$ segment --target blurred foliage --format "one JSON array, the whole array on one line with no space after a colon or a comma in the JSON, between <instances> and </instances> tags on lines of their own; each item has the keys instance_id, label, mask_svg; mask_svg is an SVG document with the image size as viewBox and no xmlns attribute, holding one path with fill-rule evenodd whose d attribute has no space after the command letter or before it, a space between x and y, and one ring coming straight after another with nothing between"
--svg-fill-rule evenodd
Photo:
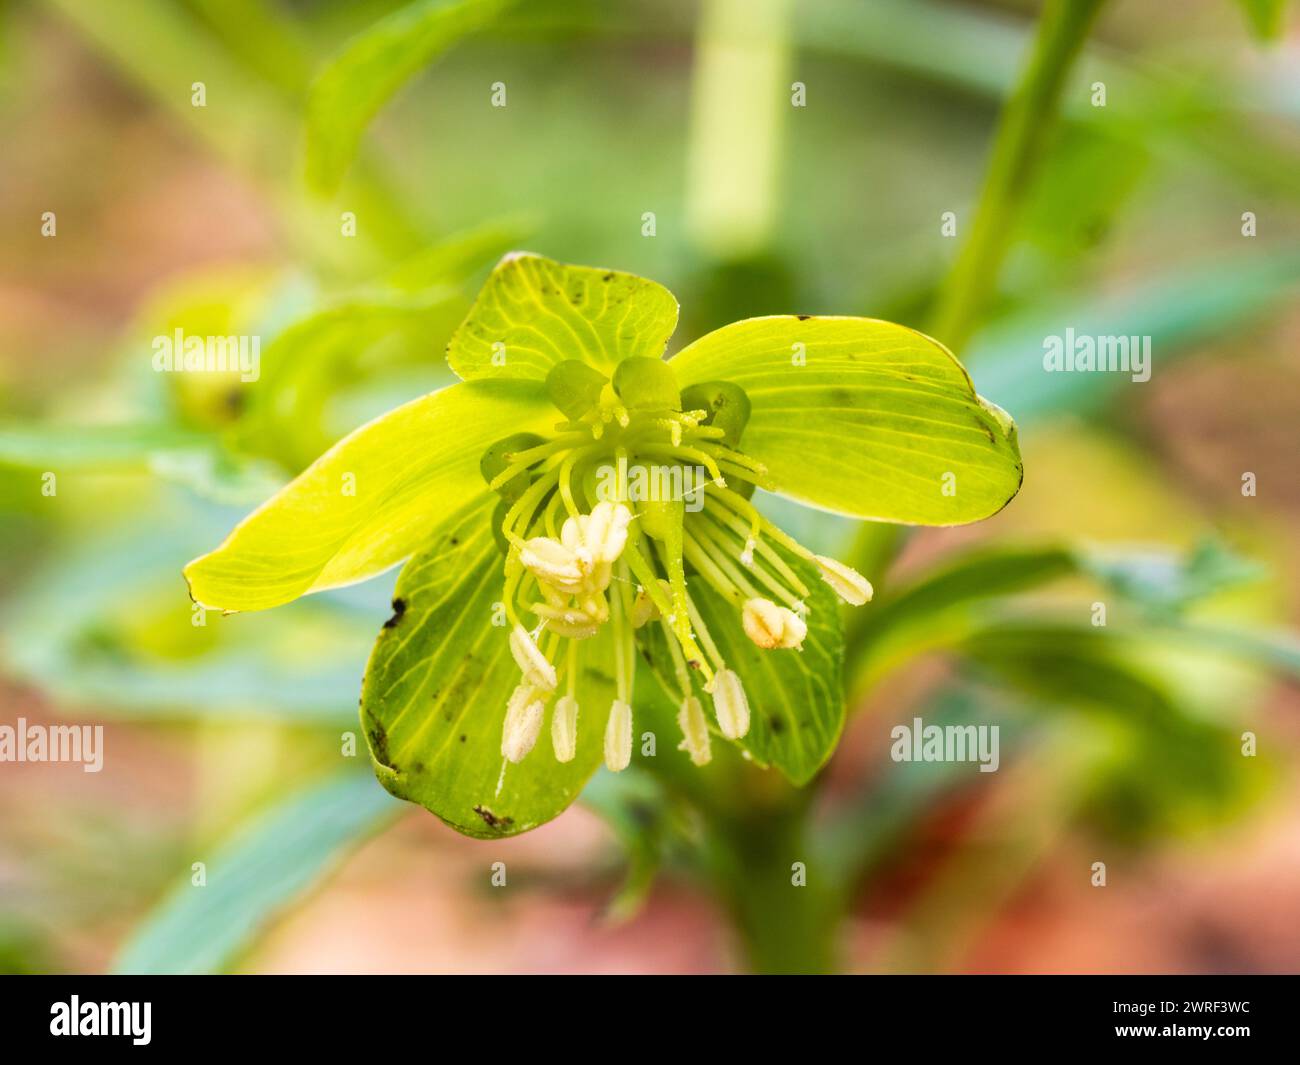
<instances>
[{"instance_id":1,"label":"blurred foliage","mask_svg":"<svg viewBox=\"0 0 1300 1065\"><path fill-rule=\"evenodd\" d=\"M808 87L810 105L778 121L747 115L772 143L744 242L728 248L687 205L718 202L719 159L700 156L734 102L700 100L705 74L690 67L694 35L721 32L690 3L276 3L271 0L132 0L130 17L97 0L51 0L5 8L0 120L14 131L10 172L51 166L40 96L70 78L73 104L108 132L69 126L73 149L103 159L34 194L5 176L14 205L38 215L57 193L82 211L60 210L59 260L24 226L0 256L0 272L129 306L15 333L28 359L0 368L8 408L0 427L4 673L43 694L57 713L103 712L175 731L221 771L204 800L222 813L153 844L130 843L137 878L84 841L99 837L70 815L66 831L96 876L21 838L49 884L99 884L103 906L123 914L166 895L118 955L119 970L202 971L226 968L353 843L389 823L395 806L366 773L317 774L354 718L360 670L389 598L384 581L314 597L277 613L193 621L179 567L350 427L449 380L441 351L491 261L523 240L561 259L626 267L691 295L681 338L753 313L863 313L925 327L954 259L954 242L938 238L941 211L956 211L961 243L1000 106L1014 92L1033 33L1030 5L806 0L768 27L767 54ZM942 968L1033 867L1063 825L1141 848L1204 832L1242 814L1286 765L1240 756L1241 731L1259 726L1270 675L1297 676L1300 654L1272 593L1295 553L1259 516L1187 500L1155 517L1174 547L1023 537L1041 517L1024 498L996 524L997 545L955 546L934 562L906 531L865 527L764 500L783 526L817 550L849 547L877 585L877 602L849 622L849 690L867 715L885 679L938 658L948 666L890 716L1003 725L1005 770L989 781L962 764L864 765L852 794L833 792L821 777L801 793L725 751L702 773L664 756L653 774L598 775L583 795L627 853L627 875L608 913L630 919L660 874L706 884L732 913L760 967L827 967L829 933L885 870L906 860L917 828L955 805L1007 827L1008 852L991 855L966 836L901 916L912 945L881 965ZM1068 323L1081 333L1154 336L1160 376L1215 344L1248 361L1300 284L1300 190L1293 79L1247 44L1240 14L1216 2L1179 27L1154 6L1102 21L1061 96L1059 129L1037 146L1037 177L1011 206L1005 263L963 356L980 387L1026 426L1025 464L1062 498L1076 464L1051 450L1068 418L1083 421L1088 448L1151 466L1117 375L1041 373L1041 339ZM232 184L266 224L258 253L129 274L130 237L91 210L102 179L120 193L152 166L166 173L180 150ZM264 342L258 383L150 371L150 339L180 329L191 334L257 333ZM0 928L0 970L29 971L70 964L34 911L64 898L43 888ZM268 765L230 773L204 729L267 722ZM195 897L176 836L230 837L211 866L234 873ZM1153 504L1118 483L1096 486L1094 526L1132 528ZM792 849L830 878L792 901L737 886L788 878ZM1253 33L1276 41L1289 14L1281 1L1239 0ZM278 753L306 733L314 750L286 763ZM1258 214L1260 236L1242 243L1241 211ZM58 471L58 506L40 493L44 471ZM509 82L509 107L488 108L495 80ZM88 928L103 916L68 907L59 913ZM124 148L108 143L135 122L145 130ZM1106 628L1088 623L1098 597L1110 606ZM670 736L672 709L644 700ZM659 219L654 241L639 235L646 210ZM1088 103L1096 80L1107 83L1107 107ZM191 105L193 81L205 81L208 106ZM356 238L340 236L343 211L357 218Z\"/></svg>"}]
</instances>

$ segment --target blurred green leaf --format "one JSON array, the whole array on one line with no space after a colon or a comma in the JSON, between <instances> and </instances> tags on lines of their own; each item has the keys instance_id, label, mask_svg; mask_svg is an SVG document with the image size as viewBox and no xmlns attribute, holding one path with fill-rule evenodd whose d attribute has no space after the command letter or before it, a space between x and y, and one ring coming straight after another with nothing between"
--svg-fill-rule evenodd
<instances>
[{"instance_id":1,"label":"blurred green leaf","mask_svg":"<svg viewBox=\"0 0 1300 1065\"><path fill-rule=\"evenodd\" d=\"M319 192L332 193L338 188L369 122L384 104L410 78L463 37L491 23L512 0L417 0L390 14L356 36L320 73L311 87L307 105L306 166L308 183Z\"/></svg>"},{"instance_id":2,"label":"blurred green leaf","mask_svg":"<svg viewBox=\"0 0 1300 1065\"><path fill-rule=\"evenodd\" d=\"M1259 666L1295 680L1300 679L1300 637L1294 631L1261 629L1240 626L1232 627L1203 623L1174 625L1173 631L1193 645L1199 645Z\"/></svg>"},{"instance_id":3,"label":"blurred green leaf","mask_svg":"<svg viewBox=\"0 0 1300 1065\"><path fill-rule=\"evenodd\" d=\"M966 358L979 374L981 386L1008 408L1022 424L1063 411L1094 413L1117 389L1131 385L1130 376L1121 373L1045 372L1043 364L1045 338L1060 335L1068 324L1081 336L1151 336L1151 375L1160 375L1169 362L1190 353L1196 345L1226 335L1246 321L1261 319L1283 308L1300 288L1300 255L1288 252L1183 266L1148 281L1124 286L1112 293L1067 295L1041 303L988 326L974 337Z\"/></svg>"},{"instance_id":4,"label":"blurred green leaf","mask_svg":"<svg viewBox=\"0 0 1300 1065\"><path fill-rule=\"evenodd\" d=\"M507 216L456 233L408 257L384 275L382 285L398 291L421 292L438 285L467 282L476 271L496 261L512 248L517 247L536 228L536 223L525 216Z\"/></svg>"},{"instance_id":5,"label":"blurred green leaf","mask_svg":"<svg viewBox=\"0 0 1300 1065\"><path fill-rule=\"evenodd\" d=\"M1178 700L1175 686L1163 677L1164 661L1149 653L1149 642L1141 632L1051 622L1043 619L1013 620L991 623L965 639L958 650L973 666L1057 707L1078 707L1093 715L1110 738L1109 772L1093 775L1092 814L1106 831L1122 840L1196 831L1232 818L1273 780L1268 759L1242 757L1240 729L1232 719L1216 720Z\"/></svg>"},{"instance_id":6,"label":"blurred green leaf","mask_svg":"<svg viewBox=\"0 0 1300 1065\"><path fill-rule=\"evenodd\" d=\"M283 480L277 468L267 462L231 455L215 437L166 423L127 423L111 425L81 426L46 422L0 425L0 463L42 473L88 472L93 473L126 472L151 473L194 489L204 496L221 502L247 503L277 489Z\"/></svg>"},{"instance_id":7,"label":"blurred green leaf","mask_svg":"<svg viewBox=\"0 0 1300 1065\"><path fill-rule=\"evenodd\" d=\"M219 972L231 965L266 929L268 925L333 868L349 850L380 830L399 812L399 807L375 782L369 773L349 771L312 785L267 809L207 857L196 851L205 866L206 886L194 886L190 872L130 936L113 964L113 972L121 974L190 974Z\"/></svg>"},{"instance_id":8,"label":"blurred green leaf","mask_svg":"<svg viewBox=\"0 0 1300 1065\"><path fill-rule=\"evenodd\" d=\"M606 917L615 922L627 921L640 912L648 897L663 860L663 850L671 813L662 785L650 774L633 770L615 773L600 768L581 792L580 803L601 817L619 839L627 858L627 866L623 882L605 907Z\"/></svg>"},{"instance_id":9,"label":"blurred green leaf","mask_svg":"<svg viewBox=\"0 0 1300 1065\"><path fill-rule=\"evenodd\" d=\"M358 682L373 635L372 613L342 606L333 597L303 601L288 610L239 619L208 615L198 627L177 571L209 533L213 520L208 511L182 505L140 508L137 523L99 528L94 538L64 545L7 601L0 617L0 651L7 674L38 686L67 706L91 705L113 716L167 720L199 717L232 722L271 716L302 723L344 726L355 722Z\"/></svg>"},{"instance_id":10,"label":"blurred green leaf","mask_svg":"<svg viewBox=\"0 0 1300 1065\"><path fill-rule=\"evenodd\" d=\"M835 805L829 816L815 827L817 845L829 864L829 874L849 898L855 898L858 885L906 847L911 833L946 800L960 796L963 786L975 784L980 775L970 763L954 761L891 763L866 779L864 786ZM917 712L931 725L996 725L1000 728L999 753L1003 765L1010 763L1021 729L1007 713L1007 698L1001 693L987 699L966 688L946 688Z\"/></svg>"},{"instance_id":11,"label":"blurred green leaf","mask_svg":"<svg viewBox=\"0 0 1300 1065\"><path fill-rule=\"evenodd\" d=\"M1108 584L1127 598L1142 602L1154 611L1164 614L1175 614L1195 601L1241 584L1262 579L1269 572L1265 566L1238 556L1216 541L1202 541L1189 555L1181 556L1166 549L1095 549L1077 554L1082 570Z\"/></svg>"},{"instance_id":12,"label":"blurred green leaf","mask_svg":"<svg viewBox=\"0 0 1300 1065\"><path fill-rule=\"evenodd\" d=\"M848 656L855 673L855 688L862 690L919 654L955 646L987 625L1001 598L1032 591L1051 582L1072 577L1087 577L1105 584L1148 609L1153 617L1171 624L1177 613L1196 601L1245 582L1259 579L1266 571L1262 565L1235 554L1211 540L1186 553L1153 547L1101 548L1072 547L1060 544L980 547L941 562L912 581L886 591L860 613L853 615L849 631ZM1244 629L1240 643L1244 656L1283 669L1286 658L1285 643L1250 642ZM1192 632L1192 626L1175 626L1175 630Z\"/></svg>"},{"instance_id":13,"label":"blurred green leaf","mask_svg":"<svg viewBox=\"0 0 1300 1065\"><path fill-rule=\"evenodd\" d=\"M1266 41L1274 41L1281 37L1285 24L1285 15L1287 0L1236 0L1243 11L1252 30L1259 39Z\"/></svg>"},{"instance_id":14,"label":"blurred green leaf","mask_svg":"<svg viewBox=\"0 0 1300 1065\"><path fill-rule=\"evenodd\" d=\"M851 619L847 656L854 674L852 688L862 690L877 682L882 676L918 654L948 646L976 625L988 600L1023 592L1077 572L1077 559L1071 550L1059 544L1023 547L981 547L940 563L909 583L888 590Z\"/></svg>"},{"instance_id":15,"label":"blurred green leaf","mask_svg":"<svg viewBox=\"0 0 1300 1065\"><path fill-rule=\"evenodd\" d=\"M468 302L454 289L441 285L416 294L379 290L329 303L301 317L278 333L261 354L261 378L252 392L248 410L236 428L243 449L277 458L292 470L306 466L336 438L324 421L325 406L336 396L377 370L378 351L398 349L394 364L420 359L445 371L437 354L445 338L463 315Z\"/></svg>"}]
</instances>

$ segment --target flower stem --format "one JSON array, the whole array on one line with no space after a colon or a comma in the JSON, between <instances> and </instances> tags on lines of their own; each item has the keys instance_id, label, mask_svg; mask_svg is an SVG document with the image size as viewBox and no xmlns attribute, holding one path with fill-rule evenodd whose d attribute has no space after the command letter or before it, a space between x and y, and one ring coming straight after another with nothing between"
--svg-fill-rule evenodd
<instances>
[{"instance_id":1,"label":"flower stem","mask_svg":"<svg viewBox=\"0 0 1300 1065\"><path fill-rule=\"evenodd\" d=\"M1016 218L1036 173L1046 139L1068 75L1105 0L1047 0L1029 58L1013 94L1002 111L971 231L946 281L929 332L960 355L992 293L1014 232Z\"/></svg>"},{"instance_id":2,"label":"flower stem","mask_svg":"<svg viewBox=\"0 0 1300 1065\"><path fill-rule=\"evenodd\" d=\"M752 972L771 974L815 974L832 972L836 967L835 936L842 914L807 846L808 800L801 796L783 807L765 810L763 816L713 824L715 845L711 854L716 887L735 924ZM814 871L803 883L796 883L796 862Z\"/></svg>"}]
</instances>

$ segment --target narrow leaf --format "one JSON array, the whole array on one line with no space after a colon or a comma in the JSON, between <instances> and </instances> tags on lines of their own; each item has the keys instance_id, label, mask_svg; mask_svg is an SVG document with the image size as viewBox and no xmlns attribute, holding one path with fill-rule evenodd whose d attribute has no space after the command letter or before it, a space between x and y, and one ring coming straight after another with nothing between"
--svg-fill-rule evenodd
<instances>
[{"instance_id":1,"label":"narrow leaf","mask_svg":"<svg viewBox=\"0 0 1300 1065\"><path fill-rule=\"evenodd\" d=\"M323 876L347 849L381 829L400 809L366 773L348 771L305 789L273 806L217 850L205 864L205 885L194 886L190 873L127 940L113 966L114 972L125 974L189 974L218 972L229 966L274 918Z\"/></svg>"},{"instance_id":2,"label":"narrow leaf","mask_svg":"<svg viewBox=\"0 0 1300 1065\"><path fill-rule=\"evenodd\" d=\"M335 192L352 160L364 130L381 107L416 73L467 35L490 23L510 0L419 0L395 11L352 39L338 56L325 67L312 86L307 103L306 166L308 183L320 193Z\"/></svg>"}]
</instances>

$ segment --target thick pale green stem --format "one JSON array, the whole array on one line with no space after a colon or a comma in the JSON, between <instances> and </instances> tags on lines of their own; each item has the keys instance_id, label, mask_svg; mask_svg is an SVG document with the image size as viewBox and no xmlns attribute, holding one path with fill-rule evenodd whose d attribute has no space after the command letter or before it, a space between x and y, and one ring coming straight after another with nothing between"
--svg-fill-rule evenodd
<instances>
[{"instance_id":1,"label":"thick pale green stem","mask_svg":"<svg viewBox=\"0 0 1300 1065\"><path fill-rule=\"evenodd\" d=\"M1047 0L1029 58L1013 94L1002 113L969 235L942 290L929 332L960 355L997 282L1000 269L1012 239L1019 210L1035 176L1045 140L1055 116L1068 75L1105 0Z\"/></svg>"},{"instance_id":2,"label":"thick pale green stem","mask_svg":"<svg viewBox=\"0 0 1300 1065\"><path fill-rule=\"evenodd\" d=\"M714 855L716 883L741 938L750 969L759 974L815 974L835 971L835 936L841 914L824 866L809 853L807 796L800 796L790 806L764 809L762 816L713 825L718 835Z\"/></svg>"},{"instance_id":3,"label":"thick pale green stem","mask_svg":"<svg viewBox=\"0 0 1300 1065\"><path fill-rule=\"evenodd\" d=\"M708 0L702 7L697 38L688 157L687 200L688 228L696 244L717 259L741 258L766 248L776 216L778 176L785 115L790 106L789 0Z\"/></svg>"}]
</instances>

